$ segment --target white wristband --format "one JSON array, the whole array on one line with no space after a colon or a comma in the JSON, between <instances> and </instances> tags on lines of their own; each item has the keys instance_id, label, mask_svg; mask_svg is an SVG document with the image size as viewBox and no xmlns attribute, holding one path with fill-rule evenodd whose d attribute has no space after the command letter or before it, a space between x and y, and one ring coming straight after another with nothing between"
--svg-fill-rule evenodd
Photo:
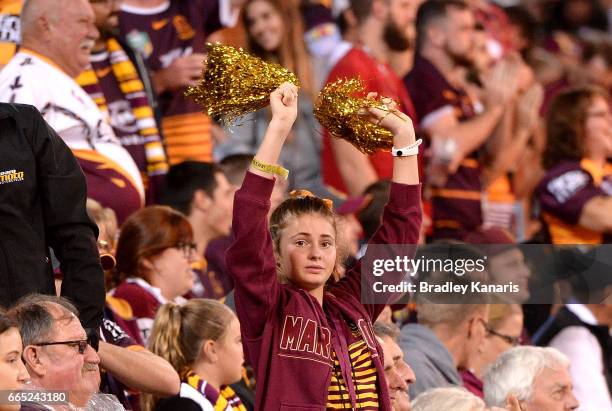
<instances>
[{"instance_id":1,"label":"white wristband","mask_svg":"<svg viewBox=\"0 0 612 411\"><path fill-rule=\"evenodd\" d=\"M417 155L419 151L419 147L422 142L422 139L418 139L412 144L408 146L399 149L394 147L392 149L392 156L397 157L406 157L413 156Z\"/></svg>"}]
</instances>

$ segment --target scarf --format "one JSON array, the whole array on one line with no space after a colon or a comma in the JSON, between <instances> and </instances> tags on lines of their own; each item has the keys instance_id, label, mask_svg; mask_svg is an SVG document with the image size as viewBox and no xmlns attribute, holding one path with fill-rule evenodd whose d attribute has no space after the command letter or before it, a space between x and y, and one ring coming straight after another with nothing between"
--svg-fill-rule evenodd
<instances>
[{"instance_id":1,"label":"scarf","mask_svg":"<svg viewBox=\"0 0 612 411\"><path fill-rule=\"evenodd\" d=\"M215 411L246 411L245 407L242 403L240 399L230 386L221 386L221 393L211 386L191 369L189 369L183 373L182 380L185 383L194 388L201 394L212 404Z\"/></svg>"},{"instance_id":2,"label":"scarf","mask_svg":"<svg viewBox=\"0 0 612 411\"><path fill-rule=\"evenodd\" d=\"M138 133L144 139L144 147L132 146L125 146L135 159L143 177L148 192L151 180L158 180L157 176L164 176L168 170L168 163L152 108L144 90L144 85L134 65L117 40L110 37L106 42L106 50L109 54L112 72L119 85L120 90L124 98L128 102L137 122ZM107 102L105 98L96 73L91 64L76 80L79 85L84 88L96 103L102 112L108 113ZM147 164L138 164L139 150L141 155L143 149Z\"/></svg>"}]
</instances>

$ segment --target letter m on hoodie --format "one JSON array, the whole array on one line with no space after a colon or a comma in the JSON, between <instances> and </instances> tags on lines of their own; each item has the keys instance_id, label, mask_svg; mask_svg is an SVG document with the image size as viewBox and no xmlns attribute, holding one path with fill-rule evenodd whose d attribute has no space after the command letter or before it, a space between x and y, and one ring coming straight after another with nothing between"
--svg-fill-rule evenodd
<instances>
[{"instance_id":1,"label":"letter m on hoodie","mask_svg":"<svg viewBox=\"0 0 612 411\"><path fill-rule=\"evenodd\" d=\"M280 349L298 350L298 344L302 329L303 319L302 317L294 317L290 315L286 315L281 337L280 345Z\"/></svg>"}]
</instances>

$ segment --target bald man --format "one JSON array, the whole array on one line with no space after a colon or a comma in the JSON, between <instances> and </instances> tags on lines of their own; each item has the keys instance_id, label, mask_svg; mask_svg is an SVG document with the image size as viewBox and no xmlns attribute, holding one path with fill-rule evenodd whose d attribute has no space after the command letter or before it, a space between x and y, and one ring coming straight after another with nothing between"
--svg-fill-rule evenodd
<instances>
[{"instance_id":1,"label":"bald man","mask_svg":"<svg viewBox=\"0 0 612 411\"><path fill-rule=\"evenodd\" d=\"M88 0L29 0L25 4L21 14L22 36L21 48L0 73L0 101L30 104L39 109L50 126L60 135L76 156L87 178L88 196L115 211L120 222L144 204L144 188L139 170L129 153L121 145L108 121L107 112L102 112L91 98L74 80L89 64L90 53L98 36L98 31L94 24L94 14Z\"/></svg>"}]
</instances>

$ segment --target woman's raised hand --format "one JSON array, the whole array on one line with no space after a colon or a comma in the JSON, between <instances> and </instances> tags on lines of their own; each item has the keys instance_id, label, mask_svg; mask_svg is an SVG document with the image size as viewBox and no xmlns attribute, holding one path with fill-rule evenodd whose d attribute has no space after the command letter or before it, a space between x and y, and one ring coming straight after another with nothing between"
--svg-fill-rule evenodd
<instances>
[{"instance_id":1,"label":"woman's raised hand","mask_svg":"<svg viewBox=\"0 0 612 411\"><path fill-rule=\"evenodd\" d=\"M297 114L298 91L298 87L286 81L270 94L270 100L272 115L271 125L275 125L276 127L280 127L283 132L288 133L296 120Z\"/></svg>"},{"instance_id":2,"label":"woman's raised hand","mask_svg":"<svg viewBox=\"0 0 612 411\"><path fill-rule=\"evenodd\" d=\"M412 121L409 117L398 109L396 102L389 98L384 97L380 100L387 108L367 107L365 113L369 121L387 129L394 135L394 146L399 147L403 147L411 144L415 142L415 133ZM377 93L372 92L368 94L367 98L377 98Z\"/></svg>"}]
</instances>

